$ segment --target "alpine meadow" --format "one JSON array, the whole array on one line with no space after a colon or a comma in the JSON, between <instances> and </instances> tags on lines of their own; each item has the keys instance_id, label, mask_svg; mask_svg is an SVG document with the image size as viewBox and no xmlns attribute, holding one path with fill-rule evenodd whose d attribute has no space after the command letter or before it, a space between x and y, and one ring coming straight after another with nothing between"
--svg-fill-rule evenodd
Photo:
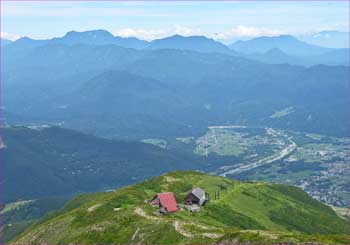
<instances>
[{"instance_id":1,"label":"alpine meadow","mask_svg":"<svg viewBox=\"0 0 350 245\"><path fill-rule=\"evenodd\" d=\"M279 244L350 244L350 30L350 3L346 1L105 1L17 2L6 0L1 2L1 30L0 203L0 240L2 244Z\"/></svg>"}]
</instances>

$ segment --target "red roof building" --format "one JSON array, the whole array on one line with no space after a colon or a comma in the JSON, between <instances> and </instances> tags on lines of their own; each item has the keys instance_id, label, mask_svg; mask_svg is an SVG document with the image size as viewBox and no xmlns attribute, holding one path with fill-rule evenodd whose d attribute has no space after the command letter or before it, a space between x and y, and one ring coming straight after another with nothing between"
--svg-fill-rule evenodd
<instances>
[{"instance_id":1,"label":"red roof building","mask_svg":"<svg viewBox=\"0 0 350 245\"><path fill-rule=\"evenodd\" d=\"M168 212L175 212L178 210L177 205L177 203L174 194L171 192L167 192L165 193L159 193L152 199L151 204L154 205L159 205L159 207L163 208Z\"/></svg>"}]
</instances>

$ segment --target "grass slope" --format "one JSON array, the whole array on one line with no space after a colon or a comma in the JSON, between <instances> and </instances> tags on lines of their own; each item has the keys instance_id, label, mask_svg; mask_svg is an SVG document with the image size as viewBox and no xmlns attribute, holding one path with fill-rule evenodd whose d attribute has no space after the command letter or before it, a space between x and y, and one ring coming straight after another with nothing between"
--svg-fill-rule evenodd
<instances>
[{"instance_id":1,"label":"grass slope","mask_svg":"<svg viewBox=\"0 0 350 245\"><path fill-rule=\"evenodd\" d=\"M216 176L211 176L197 172L182 172L178 171L150 179L145 182L123 188L116 191L78 196L61 209L49 215L40 222L31 227L11 242L19 244L30 243L73 243L90 244L94 243L105 244L111 243L118 244L132 243L157 244L188 243L232 243L239 242L262 243L282 242L303 243L307 242L332 243L350 243L350 224L338 217L331 208L312 199L304 192L296 187L258 182L240 182ZM185 210L181 210L175 213L162 216L155 214L156 209L143 201L151 198L158 192L173 191L180 205L187 192L197 186L203 188L213 198L215 191L220 191L220 199L216 201L212 198L199 213L191 213Z\"/></svg>"},{"instance_id":2,"label":"grass slope","mask_svg":"<svg viewBox=\"0 0 350 245\"><path fill-rule=\"evenodd\" d=\"M21 201L6 204L0 212L1 222L3 228L1 233L0 242L6 242L10 240L14 237L18 235L31 225L33 224L49 212L60 208L68 201L68 197L50 197L42 199Z\"/></svg>"}]
</instances>

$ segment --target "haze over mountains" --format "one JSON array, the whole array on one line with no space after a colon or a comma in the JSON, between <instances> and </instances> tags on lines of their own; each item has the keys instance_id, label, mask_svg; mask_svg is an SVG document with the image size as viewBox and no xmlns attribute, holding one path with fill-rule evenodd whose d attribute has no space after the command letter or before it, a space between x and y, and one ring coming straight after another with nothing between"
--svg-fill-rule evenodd
<instances>
[{"instance_id":1,"label":"haze over mountains","mask_svg":"<svg viewBox=\"0 0 350 245\"><path fill-rule=\"evenodd\" d=\"M348 113L350 81L349 76L349 49L324 47L302 41L292 36L262 37L226 45L204 36L185 37L177 35L148 42L134 38L117 37L103 30L84 32L69 31L65 36L46 40L20 39L13 42L2 40L1 54L2 88L2 135L0 147L4 164L3 199L6 203L26 199L43 199L34 202L41 203L48 197L63 196L64 202L68 196L80 193L113 189L173 170L200 170L209 172L225 166L246 163L276 160L274 167L280 164L278 171L288 177L289 166L293 165L296 174L314 174L321 170L334 176L346 165L346 139L332 136L349 137L350 120ZM313 240L307 233L321 232L326 234L315 241L340 242L349 240L343 233L344 221L329 208L310 198L302 191L274 185L262 184L263 205L255 190L260 184L242 184L243 190L236 190L236 184L228 180L191 172L187 176L200 179L190 185L169 182L181 195L196 185L208 180L208 189L223 188L229 181L231 190L243 198L235 207L225 202L210 207L202 215L221 219L222 224L212 226L219 234L213 242L237 241L251 241L251 236L269 241L263 234L274 231L279 239L295 238L296 242ZM102 193L77 199L60 212L76 212L79 217L87 219L95 213L86 213L85 203L91 204L111 194ZM8 240L21 232L39 217L15 219L16 224L6 235ZM239 219L239 229L262 229L261 235L226 232L236 225L229 222ZM163 224L174 237L173 242L203 242L179 236L175 228L167 221ZM222 134L220 139L230 141L231 146L217 144L216 153L207 154L210 141L217 141L216 133ZM17 241L36 242L36 232L41 232L41 226L36 226ZM153 186L153 181L124 189L138 191L147 185L152 194L159 191L159 183ZM286 197L291 202L298 219L290 220L284 206ZM240 128L253 128L248 132L220 132L220 127L228 125ZM260 205L268 207L271 199L275 206L249 218L245 217ZM308 154L325 155L322 161L305 166ZM320 215L326 213L335 226L330 228L321 224ZM82 241L79 233L69 241L94 243L101 240L91 237ZM40 241L61 242L65 239L59 231L54 236ZM287 151L290 143L294 155L308 153L299 160L294 159ZM124 219L133 219L137 214L129 214L134 211L126 208ZM138 201L129 203L134 208L139 207L139 199L131 194L126 196ZM249 205L259 203L246 212L241 204L249 200ZM114 230L110 239L103 242L124 242L129 240L116 240ZM44 227L54 227L57 223L49 217ZM212 138L208 126L219 125ZM146 219L142 220L146 225L162 228ZM111 209L99 217L109 220ZM326 191L338 185L325 183ZM291 131L293 136L274 137ZM255 170L263 175L266 165ZM162 140L169 143L169 148L161 146ZM281 200L272 199L270 193L276 194ZM292 141L299 133L306 136ZM90 224L85 227L84 221L79 225L90 230ZM247 138L256 148L248 147ZM280 193L280 188L289 192L285 195ZM136 232L128 227L129 236ZM305 172L319 164L312 172ZM252 186L247 195L244 190ZM29 213L35 204L28 206ZM46 206L45 212L54 208ZM199 147L203 152L195 154ZM168 175L178 178L177 173ZM146 240L155 243L161 240ZM56 218L62 218L58 211ZM308 206L307 213L302 207ZM308 214L308 219L300 219ZM227 220L226 213L231 215Z\"/></svg>"},{"instance_id":2,"label":"haze over mountains","mask_svg":"<svg viewBox=\"0 0 350 245\"><path fill-rule=\"evenodd\" d=\"M290 55L299 56L308 56L319 55L325 53L331 49L326 48L305 43L299 40L292 36L288 35L280 35L282 36L270 37L259 37L251 40L245 41L238 41L230 45L231 48L235 50L240 52L249 54L256 53L264 53L272 49L278 48L279 49Z\"/></svg>"},{"instance_id":3,"label":"haze over mountains","mask_svg":"<svg viewBox=\"0 0 350 245\"><path fill-rule=\"evenodd\" d=\"M236 54L225 45L219 42L212 39L209 39L203 36L194 36L186 37L178 35L173 35L175 36L167 37L162 39L158 39L151 41L149 45L145 48L154 50L157 49L170 49L191 50L200 52L213 53Z\"/></svg>"},{"instance_id":4,"label":"haze over mountains","mask_svg":"<svg viewBox=\"0 0 350 245\"><path fill-rule=\"evenodd\" d=\"M186 37L176 36L148 42L132 38L118 38L103 30L84 32L69 32L64 37L45 40L20 39L2 48L2 88L4 93L2 119L4 124L17 125L53 124L98 136L117 139L135 139L190 136L202 134L208 126L234 124L276 128L341 136L349 136L350 122L347 107L350 101L348 94L350 84L348 76L350 66L338 65L324 65L333 58L334 63L339 62L348 49L332 49L313 46L302 42L290 36L257 39L238 43L240 53L254 43L263 44L255 46L254 54L245 54L239 53L216 41L203 37ZM300 63L313 58L325 63L312 66L291 65L287 63ZM312 50L312 56L303 56L291 55L303 51ZM289 108L287 113L277 117L272 115ZM283 64L267 64L276 62L281 59ZM256 54L258 50L268 52ZM48 159L53 157L50 152ZM31 159L27 156L22 159Z\"/></svg>"},{"instance_id":5,"label":"haze over mountains","mask_svg":"<svg viewBox=\"0 0 350 245\"><path fill-rule=\"evenodd\" d=\"M145 48L148 44L148 42L132 37L126 38L114 36L107 31L103 30L97 30L93 31L81 32L72 31L67 33L64 37L60 38L54 38L49 41L49 43L60 44L72 45L79 44L90 44L97 45L112 44L117 45L123 47L139 49Z\"/></svg>"},{"instance_id":6,"label":"haze over mountains","mask_svg":"<svg viewBox=\"0 0 350 245\"><path fill-rule=\"evenodd\" d=\"M349 135L348 128L350 124L347 118L345 109L350 100L346 92L349 88L348 71L348 49L330 49L304 43L291 36L265 37L236 43L231 46L235 51L220 43L204 37L187 37L175 36L148 43L134 38L124 38L116 37L103 30L84 32L69 32L64 37L47 40L35 40L23 38L3 47L3 89L6 95L3 100L5 123L58 123L70 128L77 129L103 136L136 137L184 134L199 132L211 124L231 123L235 124L268 125L297 130L339 135ZM293 113L281 118L269 118L274 112L291 106L295 107ZM293 65L306 63L319 65L309 67Z\"/></svg>"},{"instance_id":7,"label":"haze over mountains","mask_svg":"<svg viewBox=\"0 0 350 245\"><path fill-rule=\"evenodd\" d=\"M71 45L82 44L103 45L110 44L117 45L122 47L138 49L177 49L190 50L202 52L216 52L236 55L251 54L263 54L274 49L278 49L290 56L316 56L324 54L328 51L333 51L338 48L349 49L348 32L326 31L310 35L299 35L300 40L290 35L270 36L264 36L242 41L239 40L227 46L215 40L202 36L189 36L187 37L176 35L150 41L141 40L134 37L124 37L114 36L106 30L95 30L82 32L71 31L62 37L43 40L34 40L27 37L23 37L15 41L16 46L31 48L46 44L58 44ZM327 64L327 59L318 61L314 60L308 64L309 65L321 63ZM347 64L348 59L338 59L338 63L329 63L332 64ZM2 38L2 45L5 46L13 42ZM283 60L276 60L276 62L283 63ZM332 41L337 44L332 45ZM303 65L307 65L302 63L299 64Z\"/></svg>"},{"instance_id":8,"label":"haze over mountains","mask_svg":"<svg viewBox=\"0 0 350 245\"><path fill-rule=\"evenodd\" d=\"M138 142L113 141L83 134L78 132L56 127L35 127L31 128L21 127L2 128L2 138L4 145L1 150L3 172L2 199L5 203L51 196L70 196L77 193L97 191L117 188L127 184L133 183L164 172L179 169L198 169L205 166L200 164L197 158L181 152L168 151L152 145Z\"/></svg>"},{"instance_id":9,"label":"haze over mountains","mask_svg":"<svg viewBox=\"0 0 350 245\"><path fill-rule=\"evenodd\" d=\"M303 41L316 45L321 46L333 48L349 48L350 41L350 37L349 32L333 31L321 31L321 32L310 34L303 35L299 35L298 38Z\"/></svg>"},{"instance_id":10,"label":"haze over mountains","mask_svg":"<svg viewBox=\"0 0 350 245\"><path fill-rule=\"evenodd\" d=\"M1 46L5 46L12 43L12 41L10 40L1 38Z\"/></svg>"}]
</instances>

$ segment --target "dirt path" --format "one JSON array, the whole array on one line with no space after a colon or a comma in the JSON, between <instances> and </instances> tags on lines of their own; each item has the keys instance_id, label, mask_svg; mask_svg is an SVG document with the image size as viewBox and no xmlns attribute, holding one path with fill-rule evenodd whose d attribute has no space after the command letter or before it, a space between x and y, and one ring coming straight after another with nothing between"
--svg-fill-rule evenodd
<instances>
[{"instance_id":1,"label":"dirt path","mask_svg":"<svg viewBox=\"0 0 350 245\"><path fill-rule=\"evenodd\" d=\"M92 206L87 209L88 212L92 212L93 211L97 208L103 204L97 204L93 206Z\"/></svg>"},{"instance_id":2,"label":"dirt path","mask_svg":"<svg viewBox=\"0 0 350 245\"><path fill-rule=\"evenodd\" d=\"M150 220L159 221L160 219L161 218L151 216L147 214L146 213L143 209L138 207L138 209L137 207L134 211L136 214L141 216L145 218Z\"/></svg>"},{"instance_id":3,"label":"dirt path","mask_svg":"<svg viewBox=\"0 0 350 245\"><path fill-rule=\"evenodd\" d=\"M173 220L172 224L177 232L184 236L189 238L195 236L199 236L211 238L218 238L222 236L222 235L215 233L209 232L209 231L214 228L203 225L190 222L184 222L177 220ZM138 207L134 211L136 214L147 219L159 222L161 221L161 218L148 215L143 209ZM207 230L208 232L193 234L184 228L184 225L190 225L198 227L200 229ZM137 235L138 231L137 229L132 237L132 241Z\"/></svg>"},{"instance_id":4,"label":"dirt path","mask_svg":"<svg viewBox=\"0 0 350 245\"><path fill-rule=\"evenodd\" d=\"M214 238L218 238L222 236L222 235L216 233L208 232L201 233L197 234L193 234L186 230L183 226L186 225L192 225L197 227L201 229L208 230L213 229L210 227L194 223L186 222L174 221L173 224L175 230L181 234L186 237L192 237L196 235L202 236L203 237Z\"/></svg>"},{"instance_id":5,"label":"dirt path","mask_svg":"<svg viewBox=\"0 0 350 245\"><path fill-rule=\"evenodd\" d=\"M133 240L131 241L135 240L136 236L137 236L140 229L138 227L132 236L131 240Z\"/></svg>"},{"instance_id":6,"label":"dirt path","mask_svg":"<svg viewBox=\"0 0 350 245\"><path fill-rule=\"evenodd\" d=\"M178 221L174 221L173 224L174 227L177 232L184 236L189 238L192 237L194 236L189 232L183 229L182 225L183 227L183 224L182 223Z\"/></svg>"}]
</instances>

